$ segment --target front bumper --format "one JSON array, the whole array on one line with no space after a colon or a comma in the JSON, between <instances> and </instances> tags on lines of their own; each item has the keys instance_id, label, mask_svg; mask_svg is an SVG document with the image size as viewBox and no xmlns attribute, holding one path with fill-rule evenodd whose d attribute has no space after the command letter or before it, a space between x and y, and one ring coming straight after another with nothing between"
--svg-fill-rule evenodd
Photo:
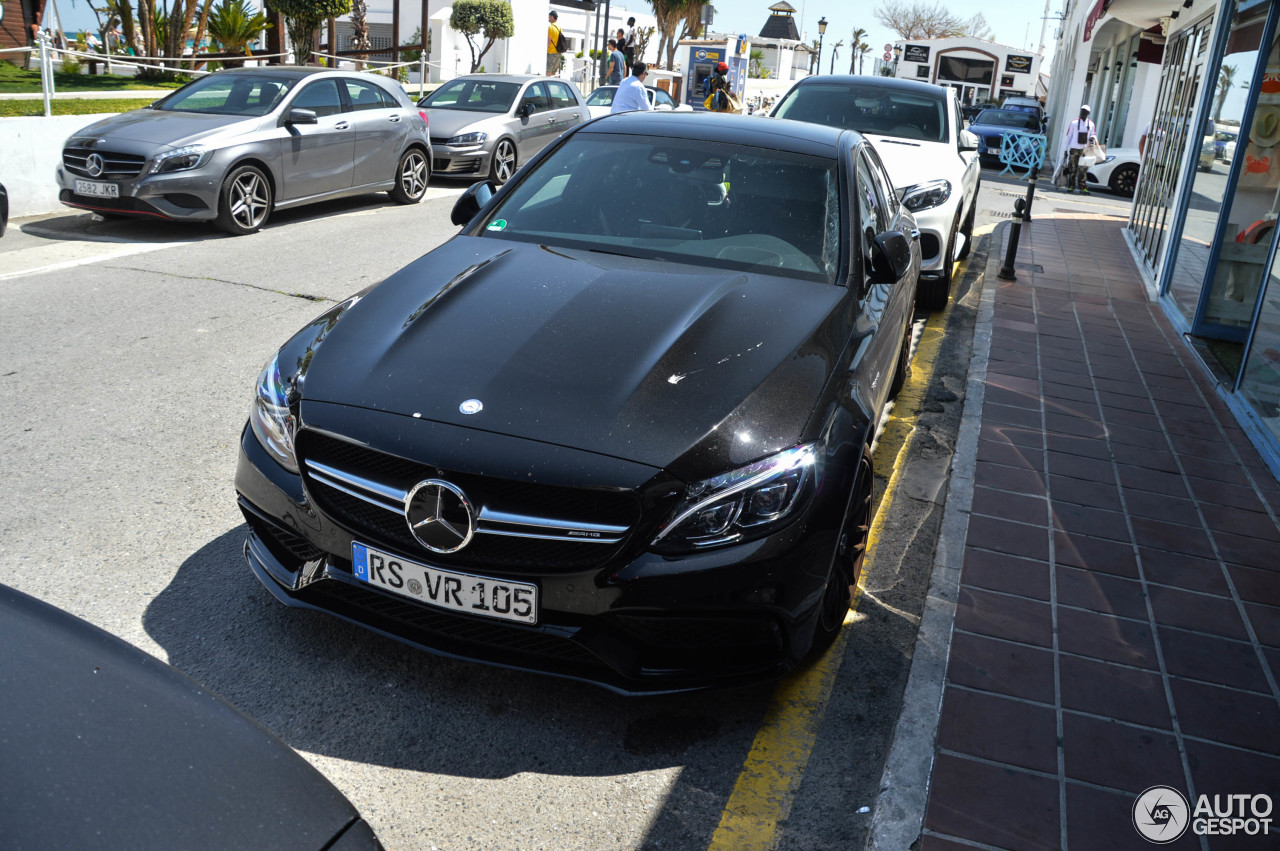
<instances>
[{"instance_id":1,"label":"front bumper","mask_svg":"<svg viewBox=\"0 0 1280 851\"><path fill-rule=\"evenodd\" d=\"M168 174L144 175L134 178L118 180L99 180L75 174L63 164L56 168L56 180L60 190L59 200L67 206L95 211L178 220L211 220L216 218L222 174L221 170L207 166L189 171ZM76 180L115 184L119 193L112 199L76 193Z\"/></svg>"},{"instance_id":2,"label":"front bumper","mask_svg":"<svg viewBox=\"0 0 1280 851\"><path fill-rule=\"evenodd\" d=\"M492 151L485 147L475 145L454 147L437 140L432 140L432 173L443 175L482 175L488 173Z\"/></svg>"},{"instance_id":3,"label":"front bumper","mask_svg":"<svg viewBox=\"0 0 1280 851\"><path fill-rule=\"evenodd\" d=\"M243 432L236 481L239 503L250 529L244 558L267 589L285 605L324 611L371 630L438 655L586 681L626 694L668 693L767 680L781 676L803 659L812 645L817 615L847 505L835 483L812 501L795 522L768 537L740 545L679 557L664 557L644 549L650 533L641 521L635 540L604 565L588 568L476 568L474 574L538 584L540 610L536 627L483 618L428 606L357 580L352 573L351 543L357 536L321 512L305 492L302 479L274 464L248 428ZM405 559L432 565L430 552L399 549ZM359 540L396 553L397 548L361 535Z\"/></svg>"},{"instance_id":4,"label":"front bumper","mask_svg":"<svg viewBox=\"0 0 1280 851\"><path fill-rule=\"evenodd\" d=\"M955 222L959 209L959 196L954 193L947 203L931 209L913 213L917 227L921 234L920 244L922 257L921 270L921 278L925 280L942 277L945 270L944 259L946 243L950 236L952 226Z\"/></svg>"}]
</instances>

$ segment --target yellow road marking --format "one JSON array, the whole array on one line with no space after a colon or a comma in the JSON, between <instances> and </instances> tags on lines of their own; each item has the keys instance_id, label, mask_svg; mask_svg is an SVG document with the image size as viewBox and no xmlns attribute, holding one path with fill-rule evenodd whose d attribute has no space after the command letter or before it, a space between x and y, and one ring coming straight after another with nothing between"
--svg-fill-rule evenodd
<instances>
[{"instance_id":1,"label":"yellow road marking","mask_svg":"<svg viewBox=\"0 0 1280 851\"><path fill-rule=\"evenodd\" d=\"M878 462L892 458L892 473L869 532L868 552L842 632L827 652L810 666L793 672L778 685L709 846L709 851L768 851L775 847L778 823L787 819L807 763L847 644L848 626L860 620L857 608L863 594L865 580L874 563L877 541L894 500L899 471L906 460L909 439L929 385L952 306L950 302L944 312L932 314L926 324L913 359L913 369L880 436L873 458ZM993 224L974 230L974 238L994 230ZM964 261L955 264L954 276L958 281L965 267Z\"/></svg>"}]
</instances>

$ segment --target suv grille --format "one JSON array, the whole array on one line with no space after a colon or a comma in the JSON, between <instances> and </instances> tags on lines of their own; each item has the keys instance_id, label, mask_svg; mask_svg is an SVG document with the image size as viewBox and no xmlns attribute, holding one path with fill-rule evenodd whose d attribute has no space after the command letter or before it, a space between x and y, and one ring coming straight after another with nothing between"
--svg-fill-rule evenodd
<instances>
[{"instance_id":1,"label":"suv grille","mask_svg":"<svg viewBox=\"0 0 1280 851\"><path fill-rule=\"evenodd\" d=\"M63 150L63 162L65 167L74 174L94 179L113 180L122 180L137 177L141 172L146 162L146 158L139 155L76 147L68 147ZM104 171L97 176L90 174L86 165L87 157L96 152L104 161Z\"/></svg>"}]
</instances>

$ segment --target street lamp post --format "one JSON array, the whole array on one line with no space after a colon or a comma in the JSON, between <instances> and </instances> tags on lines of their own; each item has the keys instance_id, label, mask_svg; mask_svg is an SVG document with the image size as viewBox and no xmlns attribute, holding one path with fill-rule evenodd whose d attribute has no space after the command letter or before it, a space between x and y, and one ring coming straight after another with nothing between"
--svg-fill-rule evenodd
<instances>
[{"instance_id":1,"label":"street lamp post","mask_svg":"<svg viewBox=\"0 0 1280 851\"><path fill-rule=\"evenodd\" d=\"M819 19L818 24L819 34L820 34L818 55L817 70L818 74L821 75L821 63L823 39L828 23L824 16Z\"/></svg>"},{"instance_id":2,"label":"street lamp post","mask_svg":"<svg viewBox=\"0 0 1280 851\"><path fill-rule=\"evenodd\" d=\"M899 60L902 52L902 46L895 44L892 51L893 55L893 76L896 78Z\"/></svg>"}]
</instances>

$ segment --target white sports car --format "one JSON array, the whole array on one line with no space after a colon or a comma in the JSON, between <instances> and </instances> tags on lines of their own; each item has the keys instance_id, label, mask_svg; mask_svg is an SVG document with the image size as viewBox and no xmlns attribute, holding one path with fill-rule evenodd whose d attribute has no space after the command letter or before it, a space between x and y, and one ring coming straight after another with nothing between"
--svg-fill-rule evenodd
<instances>
[{"instance_id":1,"label":"white sports car","mask_svg":"<svg viewBox=\"0 0 1280 851\"><path fill-rule=\"evenodd\" d=\"M587 97L586 104L593 119L610 114L613 99L618 87L610 85L597 88ZM677 104L666 91L653 87L646 87L649 102L654 111L692 112L693 108L686 104Z\"/></svg>"},{"instance_id":2,"label":"white sports car","mask_svg":"<svg viewBox=\"0 0 1280 851\"><path fill-rule=\"evenodd\" d=\"M1108 151L1103 161L1090 167L1086 177L1087 185L1091 188L1107 188L1118 194L1131 197L1135 194L1139 174L1140 156L1136 149L1115 149Z\"/></svg>"},{"instance_id":3,"label":"white sports car","mask_svg":"<svg viewBox=\"0 0 1280 851\"><path fill-rule=\"evenodd\" d=\"M946 307L951 287L954 261L969 255L980 178L977 136L963 129L961 111L953 89L924 83L882 77L837 75L808 77L796 83L771 112L771 116L858 130L870 140L882 160L903 205L911 211L921 233L922 267L918 287L918 301L924 308L939 309Z\"/></svg>"}]
</instances>

